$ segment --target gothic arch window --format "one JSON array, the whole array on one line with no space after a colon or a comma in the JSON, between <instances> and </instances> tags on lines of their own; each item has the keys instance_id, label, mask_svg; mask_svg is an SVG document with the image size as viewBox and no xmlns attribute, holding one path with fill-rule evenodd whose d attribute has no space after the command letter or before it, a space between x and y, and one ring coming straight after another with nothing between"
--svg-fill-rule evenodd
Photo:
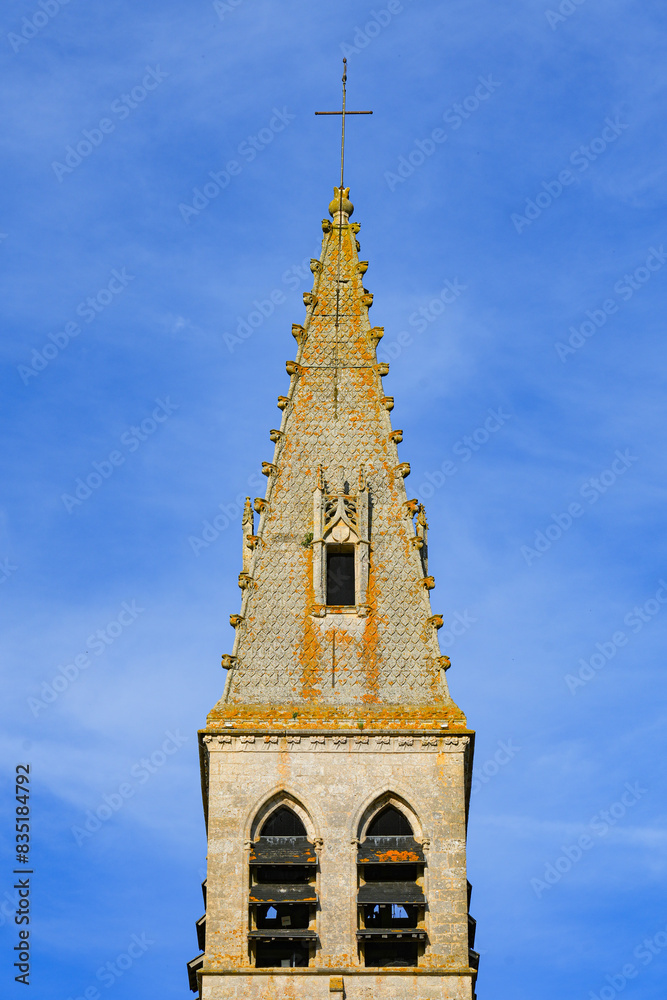
<instances>
[{"instance_id":1,"label":"gothic arch window","mask_svg":"<svg viewBox=\"0 0 667 1000\"><path fill-rule=\"evenodd\" d=\"M249 859L249 951L256 967L297 967L308 966L313 955L317 936L315 928L316 910L318 900L316 882L318 859L301 818L288 805L281 805L260 821L258 835L251 845Z\"/></svg>"},{"instance_id":2,"label":"gothic arch window","mask_svg":"<svg viewBox=\"0 0 667 1000\"><path fill-rule=\"evenodd\" d=\"M426 903L423 888L425 861L422 845L415 839L413 829L405 813L392 804L381 805L366 825L365 835L359 844L357 858L358 884L358 926L357 935L361 959L366 967L417 967L426 941L425 919Z\"/></svg>"}]
</instances>

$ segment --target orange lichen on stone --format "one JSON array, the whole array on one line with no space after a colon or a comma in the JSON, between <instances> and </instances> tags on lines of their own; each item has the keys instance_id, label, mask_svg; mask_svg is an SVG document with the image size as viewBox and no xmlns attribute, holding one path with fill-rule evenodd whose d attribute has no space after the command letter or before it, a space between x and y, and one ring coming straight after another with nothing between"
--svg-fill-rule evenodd
<instances>
[{"instance_id":1,"label":"orange lichen on stone","mask_svg":"<svg viewBox=\"0 0 667 1000\"><path fill-rule=\"evenodd\" d=\"M414 863L423 862L423 858L411 851L395 851L391 850L376 854L375 862L380 863L385 863L389 862L398 863L406 863L410 862Z\"/></svg>"},{"instance_id":2,"label":"orange lichen on stone","mask_svg":"<svg viewBox=\"0 0 667 1000\"><path fill-rule=\"evenodd\" d=\"M365 620L360 657L366 681L366 692L363 698L364 704L380 701L379 682L379 636L378 629L379 617L377 611L378 604L373 567L371 566L368 588L368 601L370 612Z\"/></svg>"},{"instance_id":3,"label":"orange lichen on stone","mask_svg":"<svg viewBox=\"0 0 667 1000\"><path fill-rule=\"evenodd\" d=\"M303 626L303 631L299 649L299 660L301 668L301 696L304 701L316 700L320 693L320 667L322 652L322 643L310 612L315 601L314 597L312 560L309 552L304 551L302 560L305 564L306 585L304 607L301 611Z\"/></svg>"},{"instance_id":4,"label":"orange lichen on stone","mask_svg":"<svg viewBox=\"0 0 667 1000\"><path fill-rule=\"evenodd\" d=\"M248 731L269 729L290 732L327 729L346 730L358 733L362 722L364 731L394 730L398 732L442 730L468 731L465 717L453 702L418 706L378 704L355 707L352 712L349 707L299 702L283 705L265 704L245 705L220 705L210 712L207 718L207 731Z\"/></svg>"}]
</instances>

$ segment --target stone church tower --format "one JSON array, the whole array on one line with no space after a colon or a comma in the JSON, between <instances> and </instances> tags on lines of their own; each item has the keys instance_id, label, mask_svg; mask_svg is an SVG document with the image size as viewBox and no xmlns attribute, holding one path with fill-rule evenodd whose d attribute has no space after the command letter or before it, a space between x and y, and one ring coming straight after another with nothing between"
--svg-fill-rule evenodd
<instances>
[{"instance_id":1,"label":"stone church tower","mask_svg":"<svg viewBox=\"0 0 667 1000\"><path fill-rule=\"evenodd\" d=\"M311 262L314 288L304 295L306 321L292 327L297 357L286 364L290 387L278 397L281 425L270 432L274 456L261 467L268 480L266 497L247 502L242 525L241 609L229 618L236 634L232 653L223 657L227 684L200 734L202 785L208 833L208 876L204 888L206 915L196 925L203 954L189 963L190 985L205 1000L473 1000L477 961L466 871L466 826L474 736L449 693L437 633L444 620L431 609L426 516L423 507L405 492L409 465L398 456L402 432L391 427L392 399L381 386L389 365L377 361L376 349L384 329L371 326L368 314L374 297L363 285L368 263L359 260L358 223L350 223L349 189L336 188L323 229L322 257Z\"/></svg>"}]
</instances>

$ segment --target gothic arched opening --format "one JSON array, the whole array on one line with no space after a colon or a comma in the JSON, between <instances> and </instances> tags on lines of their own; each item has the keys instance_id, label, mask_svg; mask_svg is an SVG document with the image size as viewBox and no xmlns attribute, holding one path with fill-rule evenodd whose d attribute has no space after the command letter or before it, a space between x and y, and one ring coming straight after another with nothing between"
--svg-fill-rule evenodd
<instances>
[{"instance_id":1,"label":"gothic arched opening","mask_svg":"<svg viewBox=\"0 0 667 1000\"><path fill-rule=\"evenodd\" d=\"M261 827L260 837L306 837L306 830L302 821L293 810L285 806L281 806L270 815Z\"/></svg>"},{"instance_id":2,"label":"gothic arched opening","mask_svg":"<svg viewBox=\"0 0 667 1000\"><path fill-rule=\"evenodd\" d=\"M309 965L316 939L315 916L317 902L316 879L318 859L303 822L293 810L283 805L271 813L261 826L259 837L252 845L249 858L249 875L250 881L249 948L256 967L300 967Z\"/></svg>"},{"instance_id":3,"label":"gothic arched opening","mask_svg":"<svg viewBox=\"0 0 667 1000\"><path fill-rule=\"evenodd\" d=\"M413 837L413 829L404 813L400 811L393 805L388 805L378 813L371 821L366 832L366 837L393 836L402 836Z\"/></svg>"},{"instance_id":4,"label":"gothic arched opening","mask_svg":"<svg viewBox=\"0 0 667 1000\"><path fill-rule=\"evenodd\" d=\"M358 903L359 927L357 934L362 959L366 967L416 967L426 939L425 922L426 902L423 891L425 860L422 845L414 838L412 826L404 813L390 803L380 809L369 822L365 838L359 845L357 858L358 874Z\"/></svg>"}]
</instances>

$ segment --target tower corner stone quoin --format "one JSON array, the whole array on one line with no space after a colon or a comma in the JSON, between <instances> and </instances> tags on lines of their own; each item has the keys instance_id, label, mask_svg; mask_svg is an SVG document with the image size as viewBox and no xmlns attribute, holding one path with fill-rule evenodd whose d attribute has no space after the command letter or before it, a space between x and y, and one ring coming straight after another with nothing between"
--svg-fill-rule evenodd
<instances>
[{"instance_id":1,"label":"tower corner stone quoin","mask_svg":"<svg viewBox=\"0 0 667 1000\"><path fill-rule=\"evenodd\" d=\"M203 888L206 914L196 924L201 953L188 964L190 987L204 1000L390 1000L474 1000L477 965L466 868L466 835L474 735L449 693L446 676L450 660L440 652L437 634L443 618L432 608L426 511L405 489L410 466L397 453L403 432L393 429L383 381L389 370L376 353L383 331L368 319L374 296L364 285L368 262L359 260L358 230L347 188L336 187L323 230L321 256L311 262L313 288L304 295L306 317L292 327L297 351L285 364L290 387L277 386L280 423L269 432L274 451L261 465L267 479L266 496L246 503L242 521L240 571L241 607L229 614L235 641L223 658L225 689L199 734L203 799L208 841L208 873Z\"/></svg>"}]
</instances>

